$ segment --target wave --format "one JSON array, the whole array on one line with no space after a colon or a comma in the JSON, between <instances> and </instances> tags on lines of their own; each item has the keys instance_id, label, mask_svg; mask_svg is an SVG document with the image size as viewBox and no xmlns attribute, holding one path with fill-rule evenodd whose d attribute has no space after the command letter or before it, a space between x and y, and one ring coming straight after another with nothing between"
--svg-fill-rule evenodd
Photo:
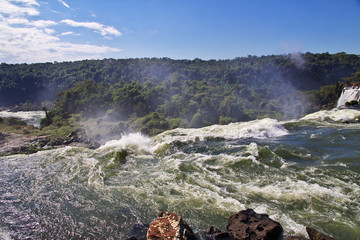
<instances>
[{"instance_id":1,"label":"wave","mask_svg":"<svg viewBox=\"0 0 360 240\"><path fill-rule=\"evenodd\" d=\"M166 131L154 137L154 143L161 144L167 143L168 144L175 141L186 142L196 142L210 140L223 140L246 139L262 139L280 137L290 133L285 129L281 123L274 119L266 118L264 119L251 121L247 122L243 122L231 123L227 125L214 125L201 128L179 128L171 130Z\"/></svg>"}]
</instances>

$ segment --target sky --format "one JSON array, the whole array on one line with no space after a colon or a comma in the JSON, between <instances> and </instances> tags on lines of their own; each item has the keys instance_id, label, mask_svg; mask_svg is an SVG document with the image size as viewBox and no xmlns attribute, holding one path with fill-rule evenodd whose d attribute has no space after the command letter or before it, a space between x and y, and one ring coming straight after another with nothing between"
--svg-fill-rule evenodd
<instances>
[{"instance_id":1,"label":"sky","mask_svg":"<svg viewBox=\"0 0 360 240\"><path fill-rule=\"evenodd\" d=\"M352 54L360 54L360 0L101 0L0 0L0 63L26 63L74 61L86 59L123 58L166 57L174 59L231 59L239 57L305 52L320 53L326 52L333 53L344 52Z\"/></svg>"}]
</instances>

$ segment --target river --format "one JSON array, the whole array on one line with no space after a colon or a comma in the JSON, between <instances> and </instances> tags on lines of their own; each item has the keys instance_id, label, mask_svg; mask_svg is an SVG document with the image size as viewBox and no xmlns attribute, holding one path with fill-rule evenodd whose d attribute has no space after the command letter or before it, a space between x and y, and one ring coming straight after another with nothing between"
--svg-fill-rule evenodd
<instances>
[{"instance_id":1,"label":"river","mask_svg":"<svg viewBox=\"0 0 360 240\"><path fill-rule=\"evenodd\" d=\"M230 215L246 208L253 208L256 212L268 214L282 225L286 235L306 235L305 226L313 227L340 240L360 240L360 124L354 122L359 121L360 111L343 109L315 113L298 120L282 122L269 118L242 123L234 123L227 125L217 125L195 129L174 129L150 138L138 133L133 133L109 142L95 150L83 148L69 147L39 152L34 154L0 157L0 239L124 239L135 234L134 228L145 225L155 219L158 211L172 211L181 214L201 239L205 229L212 225L224 230L227 220ZM129 152L126 163L121 163L115 160L116 152L125 149Z\"/></svg>"}]
</instances>

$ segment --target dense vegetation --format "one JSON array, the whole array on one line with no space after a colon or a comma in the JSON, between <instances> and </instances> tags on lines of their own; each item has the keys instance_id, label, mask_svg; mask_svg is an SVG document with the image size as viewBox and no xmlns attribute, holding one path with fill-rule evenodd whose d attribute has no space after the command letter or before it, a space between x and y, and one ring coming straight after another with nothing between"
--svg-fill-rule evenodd
<instances>
[{"instance_id":1,"label":"dense vegetation","mask_svg":"<svg viewBox=\"0 0 360 240\"><path fill-rule=\"evenodd\" d=\"M343 53L333 54L301 53L297 54L264 56L259 57L251 56L229 60L172 60L167 58L139 59L123 59L87 60L75 62L32 64L0 65L0 105L7 106L29 101L39 103L45 100L54 101L57 94L56 106L43 122L43 126L54 124L61 126L68 117L76 115L79 119L93 119L99 125L109 122L117 122L124 128L133 127L150 134L166 129L178 126L197 127L217 123L224 124L234 121L243 121L256 118L269 117L284 119L299 117L309 112L319 110L322 105L332 105L337 98L341 86L335 84L340 80L360 70L360 56Z\"/></svg>"}]
</instances>

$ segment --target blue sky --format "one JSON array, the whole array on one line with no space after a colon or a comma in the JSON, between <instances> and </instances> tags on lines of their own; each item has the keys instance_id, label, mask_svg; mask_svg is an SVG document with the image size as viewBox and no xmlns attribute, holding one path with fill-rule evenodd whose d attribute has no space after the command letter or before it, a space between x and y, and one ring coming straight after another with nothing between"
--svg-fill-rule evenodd
<instances>
[{"instance_id":1,"label":"blue sky","mask_svg":"<svg viewBox=\"0 0 360 240\"><path fill-rule=\"evenodd\" d=\"M360 54L360 0L158 0L0 0L0 62L13 63L26 63L81 60L86 59L121 58L166 57L177 59L230 59L250 55L259 55L284 54L296 52L331 53L343 52Z\"/></svg>"}]
</instances>

